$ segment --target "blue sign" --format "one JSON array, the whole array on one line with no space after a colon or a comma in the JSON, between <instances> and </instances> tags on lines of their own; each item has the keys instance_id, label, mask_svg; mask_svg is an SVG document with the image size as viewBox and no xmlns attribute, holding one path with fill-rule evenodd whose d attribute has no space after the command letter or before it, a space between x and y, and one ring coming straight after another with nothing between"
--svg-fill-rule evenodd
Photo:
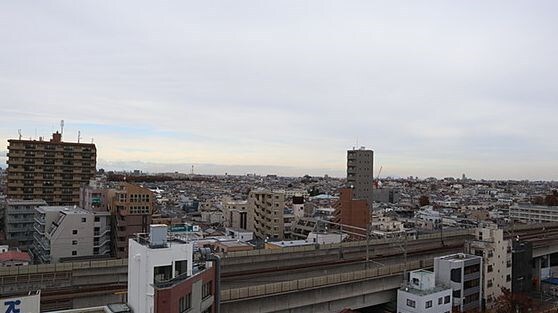
<instances>
[{"instance_id":1,"label":"blue sign","mask_svg":"<svg viewBox=\"0 0 558 313\"><path fill-rule=\"evenodd\" d=\"M4 302L5 307L6 305L6 309L5 313L22 313L20 309L18 308L17 307L21 305L21 300L16 300L14 301L8 301Z\"/></svg>"}]
</instances>

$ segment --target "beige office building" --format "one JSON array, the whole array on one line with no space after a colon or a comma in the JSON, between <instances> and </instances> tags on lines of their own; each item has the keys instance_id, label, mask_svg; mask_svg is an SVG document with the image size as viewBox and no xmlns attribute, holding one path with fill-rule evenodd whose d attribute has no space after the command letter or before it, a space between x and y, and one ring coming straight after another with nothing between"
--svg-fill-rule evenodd
<instances>
[{"instance_id":1,"label":"beige office building","mask_svg":"<svg viewBox=\"0 0 558 313\"><path fill-rule=\"evenodd\" d=\"M62 142L62 135L56 131L50 141L36 140L8 140L7 197L11 199L31 200L36 199L43 199L50 205L77 205L79 201L79 190L81 185L88 182L96 173L96 148L94 144Z\"/></svg>"},{"instance_id":2,"label":"beige office building","mask_svg":"<svg viewBox=\"0 0 558 313\"><path fill-rule=\"evenodd\" d=\"M249 229L253 229L253 221L248 219L248 201L242 200L235 201L233 200L225 200L223 204L223 213L225 221L224 226L230 228L247 230Z\"/></svg>"},{"instance_id":3,"label":"beige office building","mask_svg":"<svg viewBox=\"0 0 558 313\"><path fill-rule=\"evenodd\" d=\"M253 229L248 229L248 230L254 231L255 236L261 239L269 238L272 239L284 239L284 221L285 193L282 191L260 190L254 190L250 192L248 200L248 219L253 220Z\"/></svg>"}]
</instances>

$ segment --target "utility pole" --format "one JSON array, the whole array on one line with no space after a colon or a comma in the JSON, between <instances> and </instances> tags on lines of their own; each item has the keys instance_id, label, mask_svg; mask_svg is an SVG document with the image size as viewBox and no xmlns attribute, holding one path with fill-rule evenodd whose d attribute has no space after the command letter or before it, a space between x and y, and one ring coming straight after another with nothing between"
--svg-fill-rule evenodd
<instances>
[{"instance_id":1,"label":"utility pole","mask_svg":"<svg viewBox=\"0 0 558 313\"><path fill-rule=\"evenodd\" d=\"M343 248L342 244L343 238L343 225L340 225L340 234L339 251L339 258L342 259L343 257Z\"/></svg>"},{"instance_id":2,"label":"utility pole","mask_svg":"<svg viewBox=\"0 0 558 313\"><path fill-rule=\"evenodd\" d=\"M367 231L366 238L366 242L367 240L366 247L366 262L365 267L367 270L369 265L370 259L369 251L370 239L370 226L368 223L366 233Z\"/></svg>"},{"instance_id":3,"label":"utility pole","mask_svg":"<svg viewBox=\"0 0 558 313\"><path fill-rule=\"evenodd\" d=\"M405 286L407 283L407 233L405 230L404 245L404 280Z\"/></svg>"}]
</instances>

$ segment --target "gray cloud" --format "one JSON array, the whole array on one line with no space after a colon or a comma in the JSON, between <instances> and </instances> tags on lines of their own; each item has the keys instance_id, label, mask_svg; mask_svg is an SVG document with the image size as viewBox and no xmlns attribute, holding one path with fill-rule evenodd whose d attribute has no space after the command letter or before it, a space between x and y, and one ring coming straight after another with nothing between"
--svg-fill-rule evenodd
<instances>
[{"instance_id":1,"label":"gray cloud","mask_svg":"<svg viewBox=\"0 0 558 313\"><path fill-rule=\"evenodd\" d=\"M358 143L373 147L386 175L455 176L467 171L468 176L506 178L557 179L558 171L551 163L558 155L558 126L556 122L558 90L554 86L558 74L556 32L556 1L540 1L535 4L515 1L449 3L441 1L415 2L348 1L213 2L173 1L158 5L142 1L79 1L29 2L19 1L0 4L0 117L0 139L12 138L20 127L28 137L37 129L42 136L56 128L57 120L66 118L68 136L75 137L78 129L98 144L100 157L117 163L132 160L173 164L186 163L243 165L260 164L310 170L327 168L340 172L344 166L344 150Z\"/></svg>"}]
</instances>

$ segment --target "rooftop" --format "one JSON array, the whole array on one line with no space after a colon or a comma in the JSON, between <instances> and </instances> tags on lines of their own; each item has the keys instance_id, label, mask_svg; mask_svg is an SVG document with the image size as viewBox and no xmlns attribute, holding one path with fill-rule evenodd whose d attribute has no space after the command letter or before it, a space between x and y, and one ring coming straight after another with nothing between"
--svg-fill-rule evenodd
<instances>
[{"instance_id":1,"label":"rooftop","mask_svg":"<svg viewBox=\"0 0 558 313\"><path fill-rule=\"evenodd\" d=\"M420 296L422 296L440 292L452 288L448 288L443 286L436 286L433 288L424 290L418 289L416 289L410 286L406 286L408 287L402 287L401 290L406 292Z\"/></svg>"},{"instance_id":2,"label":"rooftop","mask_svg":"<svg viewBox=\"0 0 558 313\"><path fill-rule=\"evenodd\" d=\"M455 254L444 256L438 258L442 260L455 261L460 261L467 260L482 259L480 258L482 257L473 255L461 253L457 253Z\"/></svg>"},{"instance_id":3,"label":"rooftop","mask_svg":"<svg viewBox=\"0 0 558 313\"><path fill-rule=\"evenodd\" d=\"M76 206L41 206L36 209L41 213L54 212L63 212L66 214L89 214L92 212L83 209Z\"/></svg>"}]
</instances>

